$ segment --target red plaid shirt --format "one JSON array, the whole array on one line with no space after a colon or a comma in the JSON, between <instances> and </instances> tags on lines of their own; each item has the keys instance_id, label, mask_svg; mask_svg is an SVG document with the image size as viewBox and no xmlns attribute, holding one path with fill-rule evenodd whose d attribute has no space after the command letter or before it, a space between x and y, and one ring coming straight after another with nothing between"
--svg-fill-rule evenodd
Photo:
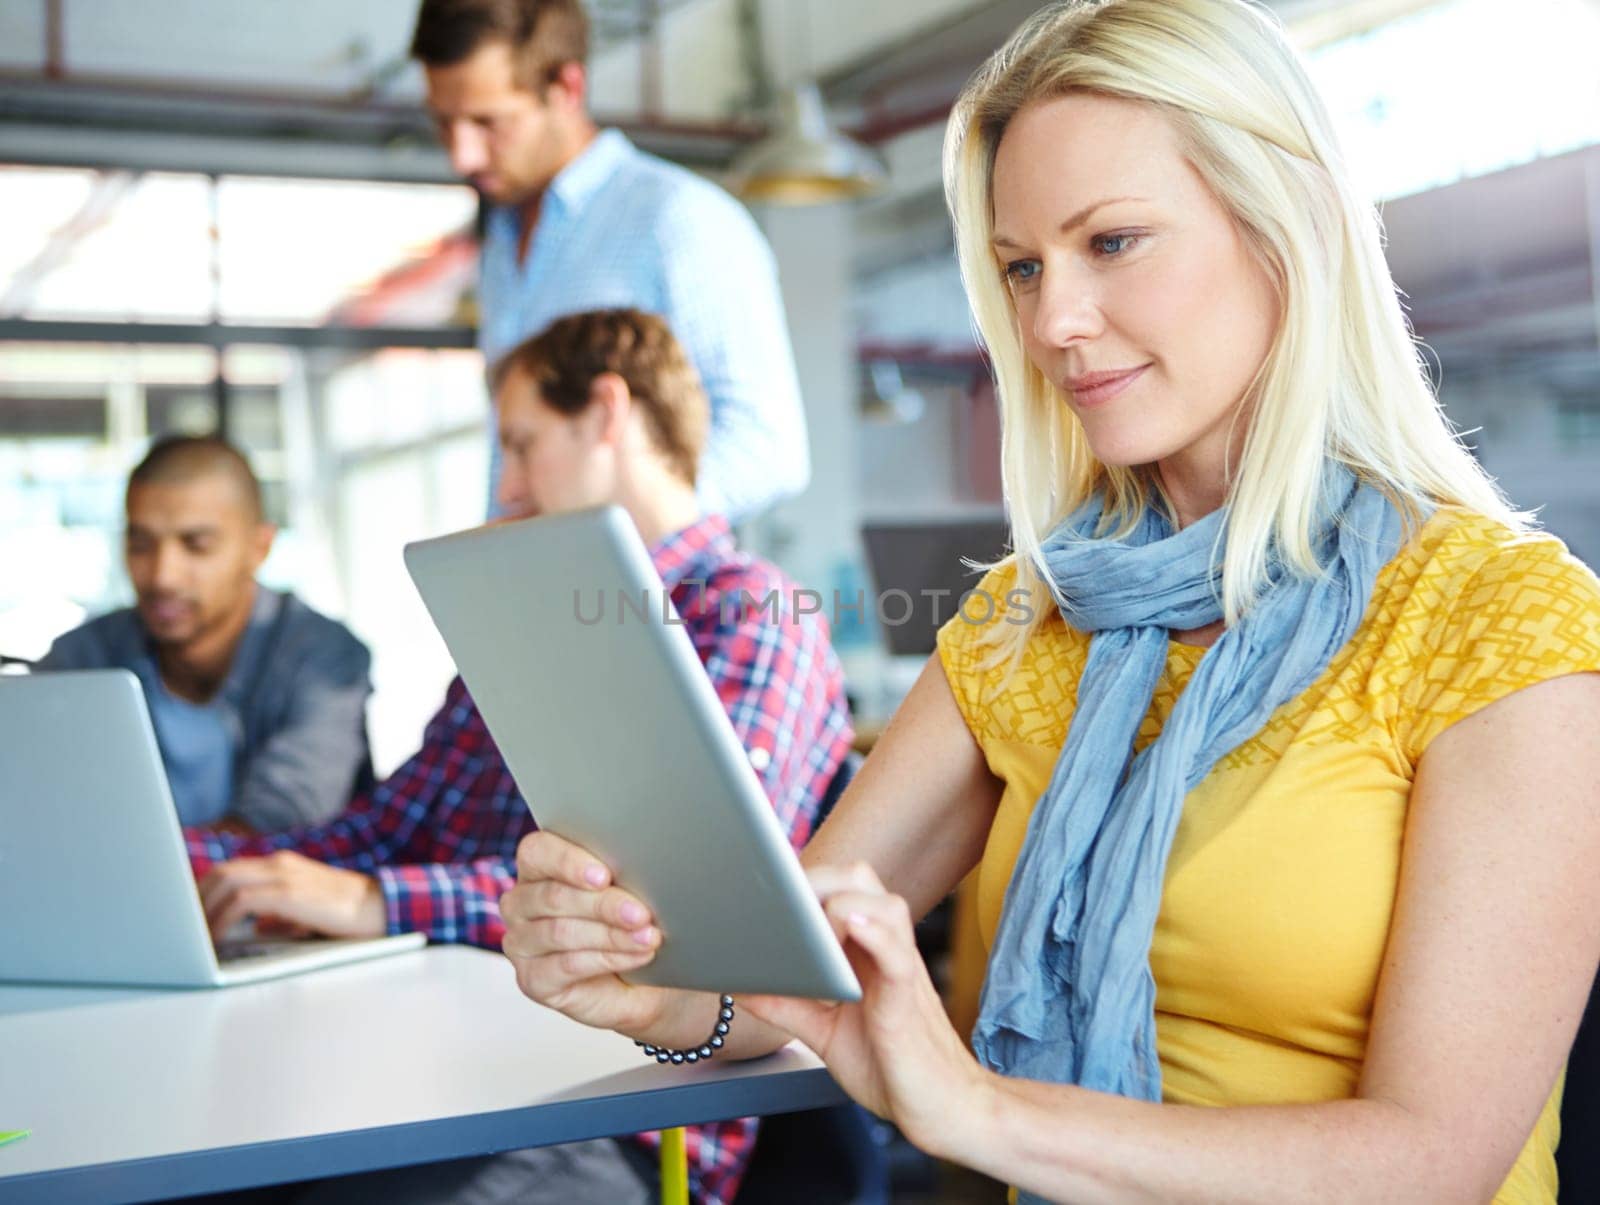
<instances>
[{"instance_id":1,"label":"red plaid shirt","mask_svg":"<svg viewBox=\"0 0 1600 1205\"><path fill-rule=\"evenodd\" d=\"M193 870L199 878L216 862L289 848L329 864L372 874L382 884L390 932L422 931L435 941L462 942L498 949L504 933L497 900L515 881L515 845L536 826L461 679L449 686L443 707L428 724L420 750L385 781L329 823L274 834L242 835L190 828L185 834ZM710 516L655 545L651 558L796 850L810 836L819 804L849 750L851 735L841 669L829 643L827 623L819 614L796 614L793 583L775 566L737 551L724 519ZM728 1205L755 1137L754 1118L689 1128L687 1145L694 1198L705 1205ZM776 591L782 622L760 607ZM637 1139L654 1147L658 1136L651 1132Z\"/></svg>"}]
</instances>

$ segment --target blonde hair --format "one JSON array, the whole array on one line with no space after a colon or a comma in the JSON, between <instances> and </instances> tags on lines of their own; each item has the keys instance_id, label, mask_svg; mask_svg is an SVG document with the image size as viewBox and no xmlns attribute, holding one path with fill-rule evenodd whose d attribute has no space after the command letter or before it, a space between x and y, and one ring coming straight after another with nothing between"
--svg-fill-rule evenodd
<instances>
[{"instance_id":1,"label":"blonde hair","mask_svg":"<svg viewBox=\"0 0 1600 1205\"><path fill-rule=\"evenodd\" d=\"M1061 519L1103 488L1110 527L1124 534L1142 518L1154 483L1149 472L1098 463L1074 414L1024 352L1015 310L993 249L992 171L998 145L1011 119L1029 103L1076 91L1155 104L1174 126L1189 161L1232 217L1278 290L1281 318L1271 346L1249 392L1250 426L1230 489L1221 600L1228 623L1241 617L1266 586L1269 552L1274 545L1290 567L1310 575L1319 571L1312 547L1323 461L1333 457L1388 494L1411 522L1433 504L1461 504L1520 529L1524 524L1444 419L1403 314L1383 255L1376 212L1355 193L1323 105L1274 18L1245 0L1072 0L1046 8L1028 20L968 83L951 114L945 140L944 177L965 288L995 375L1002 422L1002 471L1019 586L1031 594L1032 622L992 626L997 659L1014 659L1056 605L1043 577L1040 542Z\"/></svg>"}]
</instances>

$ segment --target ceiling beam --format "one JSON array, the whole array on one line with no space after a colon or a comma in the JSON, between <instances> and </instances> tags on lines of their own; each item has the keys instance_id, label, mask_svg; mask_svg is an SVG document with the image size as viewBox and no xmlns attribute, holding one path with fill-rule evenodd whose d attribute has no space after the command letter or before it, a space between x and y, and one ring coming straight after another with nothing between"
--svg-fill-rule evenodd
<instances>
[{"instance_id":1,"label":"ceiling beam","mask_svg":"<svg viewBox=\"0 0 1600 1205\"><path fill-rule=\"evenodd\" d=\"M402 347L433 349L475 347L475 331L466 327L325 326L285 326L203 323L170 323L111 321L36 320L0 318L0 342L66 343L175 344L220 347L250 344L291 346L304 349L321 348L368 350Z\"/></svg>"},{"instance_id":2,"label":"ceiling beam","mask_svg":"<svg viewBox=\"0 0 1600 1205\"><path fill-rule=\"evenodd\" d=\"M421 104L367 99L351 100L301 92L172 85L122 77L76 78L53 82L37 72L0 72L0 160L44 165L194 171L414 182L458 183ZM621 129L643 148L694 167L724 167L741 148L767 131L764 124L740 121L701 122L653 120L597 114L596 121Z\"/></svg>"}]
</instances>

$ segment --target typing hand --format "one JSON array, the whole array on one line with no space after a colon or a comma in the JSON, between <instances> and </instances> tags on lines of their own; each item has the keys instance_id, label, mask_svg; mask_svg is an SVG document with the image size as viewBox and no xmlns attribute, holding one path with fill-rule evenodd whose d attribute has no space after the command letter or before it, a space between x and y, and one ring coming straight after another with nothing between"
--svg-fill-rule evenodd
<instances>
[{"instance_id":1,"label":"typing hand","mask_svg":"<svg viewBox=\"0 0 1600 1205\"><path fill-rule=\"evenodd\" d=\"M746 1013L794 1035L820 1056L839 1085L864 1107L895 1122L913 1143L926 1149L937 1150L959 1109L979 1101L986 1076L953 1028L916 947L911 914L904 899L887 891L871 867L861 863L849 867L816 866L807 874L861 984L864 997L857 1003L840 1003L747 994L739 999Z\"/></svg>"},{"instance_id":2,"label":"typing hand","mask_svg":"<svg viewBox=\"0 0 1600 1205\"><path fill-rule=\"evenodd\" d=\"M215 942L248 916L332 937L382 937L387 930L387 915L378 880L362 874L329 866L288 850L261 857L242 857L215 866L199 883L200 898Z\"/></svg>"},{"instance_id":3,"label":"typing hand","mask_svg":"<svg viewBox=\"0 0 1600 1205\"><path fill-rule=\"evenodd\" d=\"M645 966L653 959L662 937L647 906L612 883L611 871L598 858L572 843L542 829L523 838L517 852L518 884L499 900L506 930L502 949L515 967L519 988L530 998L590 1026L636 1033L655 1025L668 1007L669 993L662 989L627 984L618 976Z\"/></svg>"}]
</instances>

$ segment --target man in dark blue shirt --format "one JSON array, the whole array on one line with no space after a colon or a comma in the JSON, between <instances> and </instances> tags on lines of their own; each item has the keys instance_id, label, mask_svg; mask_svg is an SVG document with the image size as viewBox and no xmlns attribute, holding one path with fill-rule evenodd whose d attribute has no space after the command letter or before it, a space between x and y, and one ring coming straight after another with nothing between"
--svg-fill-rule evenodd
<instances>
[{"instance_id":1,"label":"man in dark blue shirt","mask_svg":"<svg viewBox=\"0 0 1600 1205\"><path fill-rule=\"evenodd\" d=\"M275 530L264 517L259 483L243 455L221 439L181 437L158 442L133 472L128 485L125 558L137 605L98 618L58 638L38 668L45 670L127 667L141 680L182 823L270 831L327 819L342 810L354 792L372 781L365 723L371 655L347 629L291 596L260 588L254 576L270 550Z\"/></svg>"}]
</instances>

